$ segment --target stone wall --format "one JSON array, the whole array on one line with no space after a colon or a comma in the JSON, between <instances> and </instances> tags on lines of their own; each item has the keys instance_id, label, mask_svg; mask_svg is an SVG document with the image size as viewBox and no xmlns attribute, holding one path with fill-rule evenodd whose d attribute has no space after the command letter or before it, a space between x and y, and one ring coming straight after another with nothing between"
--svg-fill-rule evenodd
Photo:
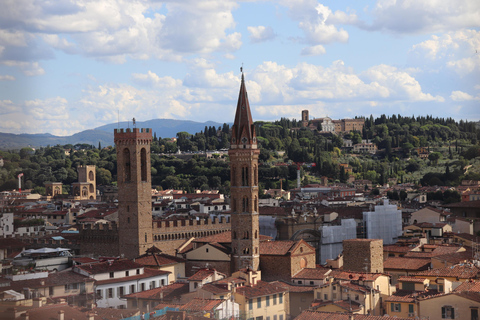
<instances>
[{"instance_id":1,"label":"stone wall","mask_svg":"<svg viewBox=\"0 0 480 320\"><path fill-rule=\"evenodd\" d=\"M344 270L356 271L357 272L379 273L383 273L383 239L351 239L343 241L343 248Z\"/></svg>"}]
</instances>

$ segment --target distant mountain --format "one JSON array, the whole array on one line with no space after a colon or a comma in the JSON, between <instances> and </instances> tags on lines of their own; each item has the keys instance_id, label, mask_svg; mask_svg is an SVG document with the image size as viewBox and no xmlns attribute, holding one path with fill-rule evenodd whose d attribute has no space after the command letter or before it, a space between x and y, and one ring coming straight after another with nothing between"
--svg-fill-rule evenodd
<instances>
[{"instance_id":1,"label":"distant mountain","mask_svg":"<svg viewBox=\"0 0 480 320\"><path fill-rule=\"evenodd\" d=\"M43 146L49 146L71 144L90 144L98 147L99 141L102 146L114 145L113 136L113 131L117 128L124 128L133 127L131 122L120 122L106 125L90 130L83 131L70 136L56 136L49 134L18 134L0 133L0 150L9 150L20 149L24 147L32 147L37 148ZM178 132L184 131L193 134L204 130L205 126L213 126L218 127L224 124L210 121L203 123L185 120L159 119L144 121L136 121L136 128L151 128L158 138L166 138L175 137Z\"/></svg>"},{"instance_id":2,"label":"distant mountain","mask_svg":"<svg viewBox=\"0 0 480 320\"><path fill-rule=\"evenodd\" d=\"M137 121L135 127L140 128L151 128L152 132L156 133L157 138L167 138L176 137L176 133L184 131L193 134L204 130L205 126L209 127L213 126L217 128L223 126L223 123L219 123L211 121L205 122L203 123L186 120L160 119L153 119L155 120L141 121ZM132 128L132 122L121 122L119 123L110 124L95 128L95 129L112 133L112 141L113 143L113 131L117 128Z\"/></svg>"}]
</instances>

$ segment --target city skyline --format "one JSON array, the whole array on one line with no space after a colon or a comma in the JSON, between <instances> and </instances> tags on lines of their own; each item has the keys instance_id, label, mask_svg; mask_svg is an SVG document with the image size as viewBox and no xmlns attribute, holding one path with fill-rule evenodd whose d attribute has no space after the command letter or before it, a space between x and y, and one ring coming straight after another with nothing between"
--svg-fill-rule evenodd
<instances>
[{"instance_id":1,"label":"city skyline","mask_svg":"<svg viewBox=\"0 0 480 320\"><path fill-rule=\"evenodd\" d=\"M7 0L0 15L0 133L51 133L57 135L68 135L103 125L135 118L139 121L161 118L199 121L231 122L234 115L240 81L240 67L243 66L253 119L267 121L288 118L301 119L301 110L309 109L311 117L352 118L356 116L388 115L449 117L472 121L480 121L480 2L470 0L453 2L434 0L418 2L377 0L359 3L348 1L184 1L180 3L143 0L73 0L60 2L25 0Z\"/></svg>"}]
</instances>

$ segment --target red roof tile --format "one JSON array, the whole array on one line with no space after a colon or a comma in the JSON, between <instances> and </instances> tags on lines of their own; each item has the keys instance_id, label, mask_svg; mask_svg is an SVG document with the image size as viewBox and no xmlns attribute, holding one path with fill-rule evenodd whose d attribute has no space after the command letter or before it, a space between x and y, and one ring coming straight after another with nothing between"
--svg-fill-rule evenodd
<instances>
[{"instance_id":1,"label":"red roof tile","mask_svg":"<svg viewBox=\"0 0 480 320\"><path fill-rule=\"evenodd\" d=\"M123 271L140 268L143 268L143 265L140 264L127 259L118 259L120 260L107 261L99 263L84 265L80 265L75 267L81 269L90 274L97 274L111 272L119 271Z\"/></svg>"},{"instance_id":2,"label":"red roof tile","mask_svg":"<svg viewBox=\"0 0 480 320\"><path fill-rule=\"evenodd\" d=\"M388 257L384 262L384 269L387 270L394 269L399 270L410 270L410 271L414 270L418 271L427 270L431 263L430 259L413 258L403 257Z\"/></svg>"},{"instance_id":3,"label":"red roof tile","mask_svg":"<svg viewBox=\"0 0 480 320\"><path fill-rule=\"evenodd\" d=\"M286 240L282 241L278 240L279 241L272 241L260 242L260 255L287 255L294 246L296 243L296 241Z\"/></svg>"},{"instance_id":4,"label":"red roof tile","mask_svg":"<svg viewBox=\"0 0 480 320\"><path fill-rule=\"evenodd\" d=\"M480 271L480 269L475 266L471 264L466 264L462 265L456 265L449 267L442 268L423 271L412 274L412 275L417 276L443 277L454 277L462 279L468 279L475 278Z\"/></svg>"},{"instance_id":5,"label":"red roof tile","mask_svg":"<svg viewBox=\"0 0 480 320\"><path fill-rule=\"evenodd\" d=\"M330 274L330 269L321 267L319 268L305 268L300 271L291 278L294 279L309 279L322 280L326 277L329 272Z\"/></svg>"},{"instance_id":6,"label":"red roof tile","mask_svg":"<svg viewBox=\"0 0 480 320\"><path fill-rule=\"evenodd\" d=\"M189 292L189 285L190 284L186 283L177 282L166 286L144 291L130 294L124 296L124 298L147 299L151 300L156 299L166 301L172 301L180 298L180 296Z\"/></svg>"},{"instance_id":7,"label":"red roof tile","mask_svg":"<svg viewBox=\"0 0 480 320\"><path fill-rule=\"evenodd\" d=\"M262 281L258 281L256 285L252 286L237 287L236 292L244 296L248 299L269 295L287 292L287 289L281 286Z\"/></svg>"},{"instance_id":8,"label":"red roof tile","mask_svg":"<svg viewBox=\"0 0 480 320\"><path fill-rule=\"evenodd\" d=\"M216 308L222 304L225 300L223 299L205 299L195 298L190 301L181 307L180 306L180 310L184 310L188 312L211 312L211 313L215 312Z\"/></svg>"}]
</instances>

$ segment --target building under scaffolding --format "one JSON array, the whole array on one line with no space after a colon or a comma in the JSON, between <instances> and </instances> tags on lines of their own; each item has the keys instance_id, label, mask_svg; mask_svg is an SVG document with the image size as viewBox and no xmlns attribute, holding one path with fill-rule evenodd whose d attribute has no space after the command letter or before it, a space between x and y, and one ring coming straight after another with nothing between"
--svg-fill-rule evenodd
<instances>
[{"instance_id":1,"label":"building under scaffolding","mask_svg":"<svg viewBox=\"0 0 480 320\"><path fill-rule=\"evenodd\" d=\"M371 239L383 239L384 245L394 244L402 234L402 212L398 210L396 205L390 205L388 199L385 199L383 205L376 205L373 212L363 212L363 220L366 231L366 238Z\"/></svg>"}]
</instances>

